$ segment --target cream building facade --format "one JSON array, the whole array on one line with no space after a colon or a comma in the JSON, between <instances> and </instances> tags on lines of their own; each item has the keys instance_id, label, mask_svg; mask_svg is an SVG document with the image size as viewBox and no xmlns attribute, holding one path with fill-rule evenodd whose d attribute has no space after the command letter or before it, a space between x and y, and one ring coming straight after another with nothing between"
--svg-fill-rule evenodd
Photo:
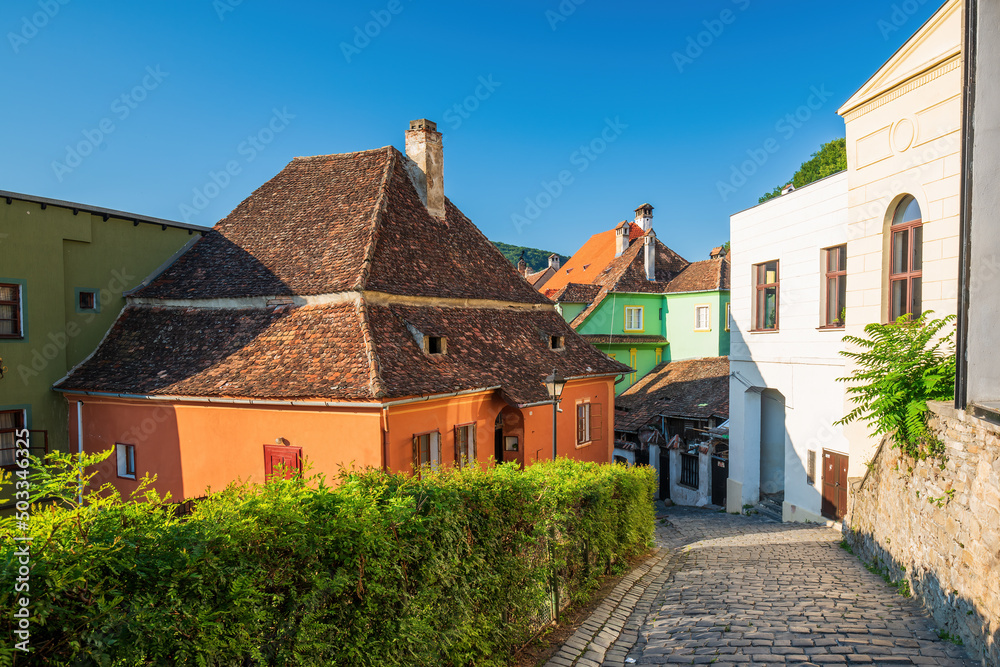
<instances>
[{"instance_id":1,"label":"cream building facade","mask_svg":"<svg viewBox=\"0 0 1000 667\"><path fill-rule=\"evenodd\" d=\"M949 0L837 111L845 119L848 163L847 334L862 337L865 324L890 321L895 313L932 309L937 317L956 313L957 305L961 178L962 72L963 13L961 0ZM877 445L862 423L845 426L845 434L851 443L849 477L862 477ZM894 235L897 252L904 249L905 266L893 266ZM899 236L892 234L894 218L901 222ZM845 398L844 414L854 407ZM919 223L914 227L913 215L919 212ZM916 204L906 216L908 201Z\"/></svg>"}]
</instances>

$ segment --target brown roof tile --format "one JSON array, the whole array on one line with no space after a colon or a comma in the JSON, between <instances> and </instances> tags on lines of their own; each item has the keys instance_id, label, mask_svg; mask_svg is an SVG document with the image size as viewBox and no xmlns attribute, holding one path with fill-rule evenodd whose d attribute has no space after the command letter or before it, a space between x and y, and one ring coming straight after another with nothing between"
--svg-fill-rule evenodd
<instances>
[{"instance_id":1,"label":"brown roof tile","mask_svg":"<svg viewBox=\"0 0 1000 667\"><path fill-rule=\"evenodd\" d=\"M729 357L711 357L705 358L666 362L659 365L616 399L616 431L635 432L640 428L661 415L669 417L710 417L729 418Z\"/></svg>"},{"instance_id":2,"label":"brown roof tile","mask_svg":"<svg viewBox=\"0 0 1000 667\"><path fill-rule=\"evenodd\" d=\"M355 153L297 158L250 196L179 259L134 296L160 298L210 298L285 295L311 295L363 289L407 295L489 299L545 304L548 300L530 287L495 247L484 248L485 236L448 200L444 222L429 215L404 168L405 156L392 147Z\"/></svg>"},{"instance_id":3,"label":"brown roof tile","mask_svg":"<svg viewBox=\"0 0 1000 667\"><path fill-rule=\"evenodd\" d=\"M198 309L130 306L125 309L97 351L59 384L60 388L125 394L202 396L277 399L336 398L347 400L374 399L360 313L354 304L331 306L283 307L263 309Z\"/></svg>"},{"instance_id":4,"label":"brown roof tile","mask_svg":"<svg viewBox=\"0 0 1000 667\"><path fill-rule=\"evenodd\" d=\"M721 258L705 260L693 263L688 266L667 285L665 292L670 293L721 290L730 290L730 262L727 256Z\"/></svg>"}]
</instances>

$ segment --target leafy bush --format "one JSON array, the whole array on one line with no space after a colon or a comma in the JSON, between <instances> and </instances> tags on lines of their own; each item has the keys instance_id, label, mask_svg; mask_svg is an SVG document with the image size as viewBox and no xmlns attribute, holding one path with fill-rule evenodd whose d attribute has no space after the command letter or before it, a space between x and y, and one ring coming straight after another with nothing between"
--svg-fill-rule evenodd
<instances>
[{"instance_id":1,"label":"leafy bush","mask_svg":"<svg viewBox=\"0 0 1000 667\"><path fill-rule=\"evenodd\" d=\"M643 552L653 535L653 470L582 463L564 459L520 469L509 464L486 470L470 467L415 477L378 472L343 473L333 488L319 478L233 486L196 504L190 515L181 516L145 482L132 498L122 498L110 485L88 493L78 503L77 457L56 453L33 473L30 655L13 650L15 625L9 612L0 621L7 639L0 648L0 664L106 665L507 665L511 649L527 641L550 607L552 584L557 581L563 599L589 592L612 562ZM20 531L13 517L0 519L3 582L0 607L15 609L14 581L18 567L11 538ZM84 466L94 465L105 455L84 457Z\"/></svg>"},{"instance_id":2,"label":"leafy bush","mask_svg":"<svg viewBox=\"0 0 1000 667\"><path fill-rule=\"evenodd\" d=\"M940 455L944 446L926 427L927 400L952 400L955 385L954 314L941 319L928 319L929 311L914 319L902 315L894 324L870 324L865 327L866 338L847 336L843 339L860 347L858 352L845 351L840 353L856 361L858 368L853 375L838 380L855 383L847 391L856 407L836 424L845 424L860 420L866 421L874 437L894 433L894 443L914 459Z\"/></svg>"}]
</instances>

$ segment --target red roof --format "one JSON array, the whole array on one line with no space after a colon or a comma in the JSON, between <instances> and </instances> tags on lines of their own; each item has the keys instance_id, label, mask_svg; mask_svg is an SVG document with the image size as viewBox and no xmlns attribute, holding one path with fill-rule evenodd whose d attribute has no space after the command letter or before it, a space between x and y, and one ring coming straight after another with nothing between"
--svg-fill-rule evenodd
<instances>
[{"instance_id":1,"label":"red roof","mask_svg":"<svg viewBox=\"0 0 1000 667\"><path fill-rule=\"evenodd\" d=\"M544 285L543 293L550 298L569 283L591 283L600 272L615 258L616 246L615 230L613 229L592 236ZM642 228L633 222L624 221L618 225L627 224L630 228L630 242L644 235Z\"/></svg>"},{"instance_id":2,"label":"red roof","mask_svg":"<svg viewBox=\"0 0 1000 667\"><path fill-rule=\"evenodd\" d=\"M549 300L533 289L484 235L449 200L444 221L428 214L404 166L408 158L390 147L366 152L296 159L248 198L176 262L133 293L128 304L96 352L56 385L59 389L141 395L292 399L367 400L499 387L508 399L523 404L547 399L542 379L555 368L569 378L630 372L630 368L597 351L567 325ZM418 341L425 336L446 336L446 354L428 355ZM551 336L564 336L564 349L551 350Z\"/></svg>"}]
</instances>

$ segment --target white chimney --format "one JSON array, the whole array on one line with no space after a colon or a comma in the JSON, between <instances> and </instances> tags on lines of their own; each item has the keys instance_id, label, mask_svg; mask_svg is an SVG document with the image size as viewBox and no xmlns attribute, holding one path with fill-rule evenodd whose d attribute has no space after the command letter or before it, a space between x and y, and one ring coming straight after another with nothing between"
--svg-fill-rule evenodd
<instances>
[{"instance_id":1,"label":"white chimney","mask_svg":"<svg viewBox=\"0 0 1000 667\"><path fill-rule=\"evenodd\" d=\"M408 173L429 213L439 219L445 219L445 200L443 184L443 157L442 134L436 130L436 123L425 119L410 121L410 128L405 134L405 146L406 154L415 165L408 164Z\"/></svg>"},{"instance_id":2,"label":"white chimney","mask_svg":"<svg viewBox=\"0 0 1000 667\"><path fill-rule=\"evenodd\" d=\"M655 281L655 270L656 266L655 253L655 245L656 239L655 232L650 230L644 238L644 259L646 275L647 280L651 281Z\"/></svg>"},{"instance_id":3,"label":"white chimney","mask_svg":"<svg viewBox=\"0 0 1000 667\"><path fill-rule=\"evenodd\" d=\"M643 232L647 232L652 228L653 208L650 204L646 203L635 209L635 223L642 228Z\"/></svg>"},{"instance_id":4,"label":"white chimney","mask_svg":"<svg viewBox=\"0 0 1000 667\"><path fill-rule=\"evenodd\" d=\"M555 271L559 269L561 264L560 259L558 254L552 253L548 258L548 266Z\"/></svg>"},{"instance_id":5,"label":"white chimney","mask_svg":"<svg viewBox=\"0 0 1000 667\"><path fill-rule=\"evenodd\" d=\"M616 252L615 257L620 257L625 251L629 247L630 227L627 221L623 221L615 228L616 242Z\"/></svg>"}]
</instances>

